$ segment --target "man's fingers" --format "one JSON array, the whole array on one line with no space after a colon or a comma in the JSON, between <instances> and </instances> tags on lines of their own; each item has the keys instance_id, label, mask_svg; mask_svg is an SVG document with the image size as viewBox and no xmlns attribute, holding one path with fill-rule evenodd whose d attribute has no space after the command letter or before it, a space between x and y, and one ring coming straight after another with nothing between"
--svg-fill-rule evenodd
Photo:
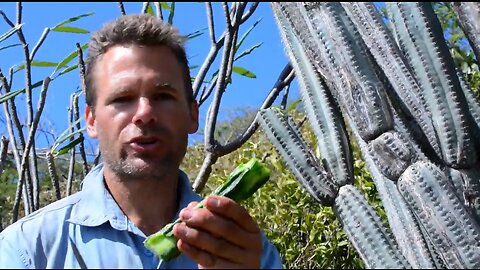
<instances>
[{"instance_id":1,"label":"man's fingers","mask_svg":"<svg viewBox=\"0 0 480 270\"><path fill-rule=\"evenodd\" d=\"M207 209L198 208L196 209L185 209L180 212L180 219L189 227L196 228L209 233L216 237L224 239L232 244L242 248L260 251L262 250L262 245L259 239L259 232L255 233L248 232L237 224L232 220L220 215L214 213Z\"/></svg>"},{"instance_id":2,"label":"man's fingers","mask_svg":"<svg viewBox=\"0 0 480 270\"><path fill-rule=\"evenodd\" d=\"M191 258L199 264L199 268L220 269L240 269L239 265L231 262L227 260L213 256L213 255L183 241L184 240L179 240L177 246L180 251Z\"/></svg>"},{"instance_id":3,"label":"man's fingers","mask_svg":"<svg viewBox=\"0 0 480 270\"><path fill-rule=\"evenodd\" d=\"M247 231L252 233L256 233L260 231L258 224L254 221L246 209L231 199L221 196L207 196L205 203L205 207L211 211L215 213L219 214L232 220L237 224Z\"/></svg>"},{"instance_id":4,"label":"man's fingers","mask_svg":"<svg viewBox=\"0 0 480 270\"><path fill-rule=\"evenodd\" d=\"M217 238L206 232L193 228L188 227L183 223L175 225L173 231L174 235L178 237L182 242L196 249L192 251L192 255L199 257L202 261L198 261L199 263L208 267L216 264L215 260L220 259L228 261L234 264L242 263L247 258L244 258L245 251L237 246L231 244L222 239ZM242 257L238 254L243 254Z\"/></svg>"}]
</instances>

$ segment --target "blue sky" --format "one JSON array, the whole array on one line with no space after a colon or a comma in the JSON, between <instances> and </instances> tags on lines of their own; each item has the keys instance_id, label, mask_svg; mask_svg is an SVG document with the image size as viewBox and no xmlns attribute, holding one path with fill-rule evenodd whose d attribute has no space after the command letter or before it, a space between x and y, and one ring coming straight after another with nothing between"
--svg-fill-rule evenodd
<instances>
[{"instance_id":1,"label":"blue sky","mask_svg":"<svg viewBox=\"0 0 480 270\"><path fill-rule=\"evenodd\" d=\"M228 119L230 110L241 107L258 108L275 82L279 73L288 61L286 56L268 3L259 3L257 10L241 29L240 34L244 33L253 25L256 20L262 19L245 41L239 51L240 52L260 42L265 42L262 46L246 57L238 61L236 65L247 69L256 74L257 78L253 79L234 74L233 83L227 89L221 104L221 119ZM23 30L31 51L46 27L52 27L69 18L90 12L95 12L95 14L71 23L69 25L94 32L104 23L119 16L120 14L117 2L108 2L94 3L84 2L80 3L66 2L25 2L23 6ZM56 79L50 84L47 105L44 110L42 118L42 128L58 135L68 127L68 106L71 93L76 90L79 84L79 76L77 70ZM37 61L59 62L76 49L75 43L85 44L88 40L91 34L79 34L55 32L50 32L47 38L35 57ZM185 35L207 27L207 20L204 3L191 2L189 3L177 3L173 24ZM187 52L191 66L196 65L201 65L210 48L208 32L204 31L203 35L193 39L187 43ZM0 51L0 67L4 74L8 74L9 67L23 63L23 51L21 47L17 46ZM224 21L223 14L219 3L213 3L217 38L223 33ZM33 67L32 78L33 83L51 74L55 67ZM16 20L16 3L8 3L2 2L0 7L12 21ZM127 14L139 13L142 7L141 1L134 3L124 3ZM16 90L24 87L24 71L15 74L12 90ZM17 98L17 105L21 113L21 119L25 121L26 117L24 94ZM40 147L45 147L47 140L53 141L51 135L38 134L37 139ZM0 48L11 44L20 43L15 35L0 43ZM201 128L203 129L206 109L210 103L209 99L201 108ZM7 136L3 110L2 109L0 127L1 135ZM0 35L11 29L2 18L0 18ZM34 108L38 99L39 88L34 90ZM293 83L292 98L298 97L295 83ZM83 115L84 98L82 94L80 106L81 115ZM192 76L196 75L199 69L192 69ZM192 137L196 139L201 139L200 135ZM71 64L78 63L76 58ZM164 11L165 17L169 11ZM282 99L278 97L277 103Z\"/></svg>"}]
</instances>

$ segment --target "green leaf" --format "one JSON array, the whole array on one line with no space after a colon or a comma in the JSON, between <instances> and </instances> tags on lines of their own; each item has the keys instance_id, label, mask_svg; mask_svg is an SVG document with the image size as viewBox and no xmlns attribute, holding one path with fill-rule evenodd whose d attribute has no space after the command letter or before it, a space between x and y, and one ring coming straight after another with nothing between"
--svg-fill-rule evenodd
<instances>
[{"instance_id":1,"label":"green leaf","mask_svg":"<svg viewBox=\"0 0 480 270\"><path fill-rule=\"evenodd\" d=\"M19 43L15 44L14 44L6 46L0 48L0 51L6 49L17 46L21 46L21 44Z\"/></svg>"},{"instance_id":2,"label":"green leaf","mask_svg":"<svg viewBox=\"0 0 480 270\"><path fill-rule=\"evenodd\" d=\"M173 2L171 3L170 12L168 18L168 22L171 26L173 23L173 18L175 14L175 2Z\"/></svg>"},{"instance_id":3,"label":"green leaf","mask_svg":"<svg viewBox=\"0 0 480 270\"><path fill-rule=\"evenodd\" d=\"M199 65L193 65L188 68L191 70L195 69L199 67Z\"/></svg>"},{"instance_id":4,"label":"green leaf","mask_svg":"<svg viewBox=\"0 0 480 270\"><path fill-rule=\"evenodd\" d=\"M54 67L58 65L58 63L45 61L32 61L31 64L31 66L44 67Z\"/></svg>"},{"instance_id":5,"label":"green leaf","mask_svg":"<svg viewBox=\"0 0 480 270\"><path fill-rule=\"evenodd\" d=\"M76 64L74 65L69 67L59 73L57 77L59 76L67 73L78 68L78 64Z\"/></svg>"},{"instance_id":6,"label":"green leaf","mask_svg":"<svg viewBox=\"0 0 480 270\"><path fill-rule=\"evenodd\" d=\"M147 4L147 6L146 13L152 15L150 16L155 16L154 11L152 7L152 5L149 1Z\"/></svg>"},{"instance_id":7,"label":"green leaf","mask_svg":"<svg viewBox=\"0 0 480 270\"><path fill-rule=\"evenodd\" d=\"M53 74L55 74L60 68L65 66L78 55L78 51L76 49L75 51L71 53L58 64L52 75L53 78ZM88 49L88 43L86 43L80 47L82 48L80 49L85 50L87 47Z\"/></svg>"},{"instance_id":8,"label":"green leaf","mask_svg":"<svg viewBox=\"0 0 480 270\"><path fill-rule=\"evenodd\" d=\"M160 2L161 7L164 9L171 11L173 9L170 7L171 6L167 4L167 2Z\"/></svg>"},{"instance_id":9,"label":"green leaf","mask_svg":"<svg viewBox=\"0 0 480 270\"><path fill-rule=\"evenodd\" d=\"M56 140L53 144L50 151L53 153L57 147L65 141L73 137L77 134L82 132L85 131L85 127L74 131L75 132L71 132L71 127L67 127L62 133ZM84 117L82 117L70 124L73 126L79 123L83 120ZM67 133L70 132L72 133Z\"/></svg>"},{"instance_id":10,"label":"green leaf","mask_svg":"<svg viewBox=\"0 0 480 270\"><path fill-rule=\"evenodd\" d=\"M300 97L299 99L297 99L291 103L289 107L288 107L286 111L288 112L292 112L291 111L296 109L297 106L301 101Z\"/></svg>"},{"instance_id":11,"label":"green leaf","mask_svg":"<svg viewBox=\"0 0 480 270\"><path fill-rule=\"evenodd\" d=\"M244 76L251 78L256 78L256 75L248 70L244 68L236 66L235 65L232 69L232 71L241 75Z\"/></svg>"},{"instance_id":12,"label":"green leaf","mask_svg":"<svg viewBox=\"0 0 480 270\"><path fill-rule=\"evenodd\" d=\"M21 89L15 91L12 91L8 93L1 96L0 97L0 104L24 92L25 92L25 88ZM32 90L42 85L43 84L43 80L41 80L32 85Z\"/></svg>"},{"instance_id":13,"label":"green leaf","mask_svg":"<svg viewBox=\"0 0 480 270\"><path fill-rule=\"evenodd\" d=\"M84 34L90 33L90 31L83 29L75 27L65 26L58 26L51 29L52 31L61 32L79 33Z\"/></svg>"},{"instance_id":14,"label":"green leaf","mask_svg":"<svg viewBox=\"0 0 480 270\"><path fill-rule=\"evenodd\" d=\"M68 23L69 23L79 20L81 18L93 15L94 13L95 12L90 12L88 13L87 13L74 17L68 19L60 23L53 27L54 28L60 27Z\"/></svg>"},{"instance_id":15,"label":"green leaf","mask_svg":"<svg viewBox=\"0 0 480 270\"><path fill-rule=\"evenodd\" d=\"M17 25L12 28L4 34L1 36L0 37L0 42L1 42L6 39L12 35L16 32L22 27L23 23L18 25Z\"/></svg>"},{"instance_id":16,"label":"green leaf","mask_svg":"<svg viewBox=\"0 0 480 270\"><path fill-rule=\"evenodd\" d=\"M188 40L189 40L197 37L203 35L205 30L209 28L203 28L201 29L196 31L189 34L184 37Z\"/></svg>"},{"instance_id":17,"label":"green leaf","mask_svg":"<svg viewBox=\"0 0 480 270\"><path fill-rule=\"evenodd\" d=\"M75 147L77 145L85 139L83 138L85 137L81 136L76 139L72 141L65 146L59 149L54 155L54 157L57 157L64 154L68 153L68 151Z\"/></svg>"},{"instance_id":18,"label":"green leaf","mask_svg":"<svg viewBox=\"0 0 480 270\"><path fill-rule=\"evenodd\" d=\"M58 65L58 63L45 61L33 61L29 64L32 66L43 67L54 67ZM25 68L25 64L22 64L18 66L17 67L14 71L14 73L15 73Z\"/></svg>"},{"instance_id":19,"label":"green leaf","mask_svg":"<svg viewBox=\"0 0 480 270\"><path fill-rule=\"evenodd\" d=\"M246 38L250 33L258 24L262 19L261 17L260 19L255 22L247 31L242 37L238 43L237 44L235 48L235 52L237 52L237 51L243 43L244 42Z\"/></svg>"},{"instance_id":20,"label":"green leaf","mask_svg":"<svg viewBox=\"0 0 480 270\"><path fill-rule=\"evenodd\" d=\"M233 60L235 61L249 54L254 50L258 48L262 45L263 45L264 42L259 42L261 43L258 43L254 45L248 49L244 51Z\"/></svg>"}]
</instances>

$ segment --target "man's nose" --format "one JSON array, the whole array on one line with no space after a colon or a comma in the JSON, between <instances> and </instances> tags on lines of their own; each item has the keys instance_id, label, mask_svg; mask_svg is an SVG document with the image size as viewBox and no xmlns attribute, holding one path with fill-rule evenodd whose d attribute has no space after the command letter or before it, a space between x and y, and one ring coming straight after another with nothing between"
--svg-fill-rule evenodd
<instances>
[{"instance_id":1,"label":"man's nose","mask_svg":"<svg viewBox=\"0 0 480 270\"><path fill-rule=\"evenodd\" d=\"M153 106L152 101L148 98L144 97L140 97L137 106L135 113L132 120L134 124L145 124L151 122L155 122L156 120L155 109Z\"/></svg>"}]
</instances>

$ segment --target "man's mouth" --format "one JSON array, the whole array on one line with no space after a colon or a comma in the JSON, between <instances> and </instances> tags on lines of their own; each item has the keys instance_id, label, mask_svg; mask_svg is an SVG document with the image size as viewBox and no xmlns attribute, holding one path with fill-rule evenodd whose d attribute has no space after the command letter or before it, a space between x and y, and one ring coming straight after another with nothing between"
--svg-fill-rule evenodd
<instances>
[{"instance_id":1,"label":"man's mouth","mask_svg":"<svg viewBox=\"0 0 480 270\"><path fill-rule=\"evenodd\" d=\"M131 140L130 140L129 144L133 149L134 150L138 152L148 152L156 150L160 145L160 139L156 137L137 137Z\"/></svg>"}]
</instances>

